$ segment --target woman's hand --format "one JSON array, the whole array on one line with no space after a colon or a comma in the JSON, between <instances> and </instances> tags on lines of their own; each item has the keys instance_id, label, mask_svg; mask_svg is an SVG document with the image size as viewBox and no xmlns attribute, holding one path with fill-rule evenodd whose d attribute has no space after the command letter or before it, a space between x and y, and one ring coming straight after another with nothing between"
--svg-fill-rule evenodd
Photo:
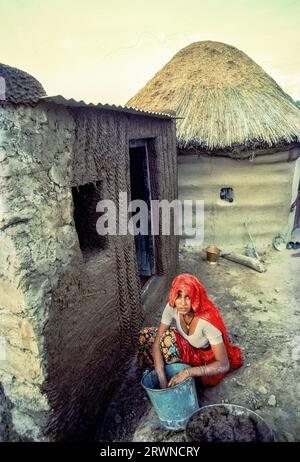
<instances>
[{"instance_id":1,"label":"woman's hand","mask_svg":"<svg viewBox=\"0 0 300 462\"><path fill-rule=\"evenodd\" d=\"M171 387L176 385L180 383L190 376L190 372L189 374L190 368L186 368L188 369L185 369L171 378L168 384L168 387Z\"/></svg>"}]
</instances>

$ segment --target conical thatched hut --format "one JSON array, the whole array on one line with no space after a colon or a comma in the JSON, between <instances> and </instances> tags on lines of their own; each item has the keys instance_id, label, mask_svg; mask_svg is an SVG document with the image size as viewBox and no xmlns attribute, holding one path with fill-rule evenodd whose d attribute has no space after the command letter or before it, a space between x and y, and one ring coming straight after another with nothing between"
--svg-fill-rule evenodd
<instances>
[{"instance_id":1,"label":"conical thatched hut","mask_svg":"<svg viewBox=\"0 0 300 462\"><path fill-rule=\"evenodd\" d=\"M300 152L300 110L293 101L263 69L244 53L234 47L219 42L205 41L194 43L179 51L127 104L138 108L159 111L175 111L178 117L183 117L177 120L177 138L179 173L179 199L203 199L205 204L205 243L214 243L222 247L242 247L250 241L245 222L257 245L269 245L277 234L283 234L288 238L293 228L299 226L295 221L296 212L290 213L290 205L297 195L300 173L298 157Z\"/></svg>"}]
</instances>

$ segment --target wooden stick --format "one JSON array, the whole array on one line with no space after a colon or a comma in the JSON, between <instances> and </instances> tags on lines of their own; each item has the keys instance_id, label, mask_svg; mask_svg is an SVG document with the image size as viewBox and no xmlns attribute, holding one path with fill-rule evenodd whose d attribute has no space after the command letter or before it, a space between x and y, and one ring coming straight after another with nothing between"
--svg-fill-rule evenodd
<instances>
[{"instance_id":1,"label":"wooden stick","mask_svg":"<svg viewBox=\"0 0 300 462\"><path fill-rule=\"evenodd\" d=\"M262 272L266 272L266 269L262 262L254 258L239 254L229 253L225 253L221 252L221 257L240 264L251 268L256 271L262 273Z\"/></svg>"}]
</instances>

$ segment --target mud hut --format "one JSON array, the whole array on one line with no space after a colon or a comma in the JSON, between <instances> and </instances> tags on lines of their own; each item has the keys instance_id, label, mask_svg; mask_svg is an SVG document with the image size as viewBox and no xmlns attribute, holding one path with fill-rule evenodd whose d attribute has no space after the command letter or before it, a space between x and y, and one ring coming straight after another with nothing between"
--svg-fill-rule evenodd
<instances>
[{"instance_id":1,"label":"mud hut","mask_svg":"<svg viewBox=\"0 0 300 462\"><path fill-rule=\"evenodd\" d=\"M290 206L296 197L300 179L300 169L298 157L300 152L300 111L294 102L263 69L244 53L236 48L223 43L209 41L195 42L180 51L126 104L142 109L157 111L174 111L181 119L177 119L177 135L179 190L179 199L203 199L205 208L204 229L205 236L204 244L215 244L223 249L243 247L250 243L249 232L257 245L263 247L271 244L274 237L282 233L288 240L293 229L300 225L297 220L300 211L296 209L290 214Z\"/></svg>"},{"instance_id":2,"label":"mud hut","mask_svg":"<svg viewBox=\"0 0 300 462\"><path fill-rule=\"evenodd\" d=\"M92 438L94 426L105 410L114 387L121 380L120 369L133 353L145 310L164 299L165 289L176 270L178 251L178 238L173 236L145 236L139 242L127 231L123 234L99 236L96 232L97 204L101 199L108 199L120 206L120 193L128 192L128 199L166 199L171 201L177 197L177 176L175 120L167 115L108 105L94 105L58 97L47 97L39 82L23 71L0 64L1 91L0 112L0 378L0 431L2 440L76 440ZM117 227L121 219L117 214Z\"/></svg>"}]
</instances>

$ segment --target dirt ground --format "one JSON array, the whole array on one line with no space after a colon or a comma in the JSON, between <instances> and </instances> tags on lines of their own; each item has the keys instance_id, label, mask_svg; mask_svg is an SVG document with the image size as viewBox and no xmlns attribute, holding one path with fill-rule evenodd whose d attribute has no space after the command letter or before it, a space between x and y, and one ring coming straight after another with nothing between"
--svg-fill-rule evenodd
<instances>
[{"instance_id":1,"label":"dirt ground","mask_svg":"<svg viewBox=\"0 0 300 462\"><path fill-rule=\"evenodd\" d=\"M229 403L241 405L253 410L265 419L274 432L277 441L300 441L300 257L300 250L284 250L280 252L270 248L263 255L267 269L266 273L259 273L249 268L221 258L216 266L209 265L200 255L190 250L181 250L180 255L180 272L189 272L197 276L222 314L232 343L238 345L242 350L244 362L243 367L227 376L220 384L212 388L198 389L198 398L200 406L218 403ZM146 394L140 384L142 373L137 368L135 358L121 386L115 395L98 433L98 441L133 441L154 442L185 441L185 432L164 430L160 428L158 419ZM145 326L158 326L164 306L158 306L146 317Z\"/></svg>"}]
</instances>

